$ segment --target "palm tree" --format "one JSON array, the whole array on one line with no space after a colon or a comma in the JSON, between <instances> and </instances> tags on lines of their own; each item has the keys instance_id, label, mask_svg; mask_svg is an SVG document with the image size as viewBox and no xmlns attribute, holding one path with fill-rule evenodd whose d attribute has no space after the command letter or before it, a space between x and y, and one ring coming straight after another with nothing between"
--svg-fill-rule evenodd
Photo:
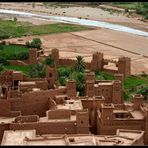
<instances>
[{"instance_id":1,"label":"palm tree","mask_svg":"<svg viewBox=\"0 0 148 148\"><path fill-rule=\"evenodd\" d=\"M79 90L79 95L82 96L84 95L85 87L85 77L84 73L80 73L82 72L78 73L77 72L76 81L76 88L78 92Z\"/></svg>"},{"instance_id":2,"label":"palm tree","mask_svg":"<svg viewBox=\"0 0 148 148\"><path fill-rule=\"evenodd\" d=\"M77 58L75 66L76 71L80 72L84 72L84 71L86 67L86 65L82 56L78 56L75 58Z\"/></svg>"}]
</instances>

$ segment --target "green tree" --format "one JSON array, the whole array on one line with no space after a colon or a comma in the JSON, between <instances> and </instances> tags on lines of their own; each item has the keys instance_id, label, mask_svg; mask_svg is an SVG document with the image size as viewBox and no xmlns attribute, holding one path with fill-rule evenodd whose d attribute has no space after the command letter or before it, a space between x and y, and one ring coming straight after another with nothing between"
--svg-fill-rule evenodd
<instances>
[{"instance_id":1,"label":"green tree","mask_svg":"<svg viewBox=\"0 0 148 148\"><path fill-rule=\"evenodd\" d=\"M17 17L14 17L13 21L16 22L17 21Z\"/></svg>"},{"instance_id":2,"label":"green tree","mask_svg":"<svg viewBox=\"0 0 148 148\"><path fill-rule=\"evenodd\" d=\"M53 67L55 63L54 60L50 54L45 60L44 63L51 67Z\"/></svg>"},{"instance_id":3,"label":"green tree","mask_svg":"<svg viewBox=\"0 0 148 148\"><path fill-rule=\"evenodd\" d=\"M7 65L8 63L5 57L0 57L0 64Z\"/></svg>"},{"instance_id":4,"label":"green tree","mask_svg":"<svg viewBox=\"0 0 148 148\"><path fill-rule=\"evenodd\" d=\"M42 64L34 64L29 66L29 70L28 75L33 78L44 78L46 74L45 71L45 66Z\"/></svg>"},{"instance_id":5,"label":"green tree","mask_svg":"<svg viewBox=\"0 0 148 148\"><path fill-rule=\"evenodd\" d=\"M138 94L142 94L143 95L145 100L148 99L148 85L141 85L140 88L135 92Z\"/></svg>"},{"instance_id":6,"label":"green tree","mask_svg":"<svg viewBox=\"0 0 148 148\"><path fill-rule=\"evenodd\" d=\"M85 87L85 73L81 72L78 72L77 71L73 72L70 76L69 79L72 79L76 81L76 89L79 93L80 96L83 96L84 95Z\"/></svg>"},{"instance_id":7,"label":"green tree","mask_svg":"<svg viewBox=\"0 0 148 148\"><path fill-rule=\"evenodd\" d=\"M85 77L84 73L81 73L81 72L77 74L76 81L76 88L78 92L79 90L79 95L82 96L84 96L85 88Z\"/></svg>"},{"instance_id":8,"label":"green tree","mask_svg":"<svg viewBox=\"0 0 148 148\"><path fill-rule=\"evenodd\" d=\"M79 72L84 72L86 67L86 64L82 56L78 56L75 58L77 58L75 66L75 70Z\"/></svg>"},{"instance_id":9,"label":"green tree","mask_svg":"<svg viewBox=\"0 0 148 148\"><path fill-rule=\"evenodd\" d=\"M29 57L29 53L27 52L21 52L17 54L17 59L22 60L27 60Z\"/></svg>"},{"instance_id":10,"label":"green tree","mask_svg":"<svg viewBox=\"0 0 148 148\"><path fill-rule=\"evenodd\" d=\"M4 50L3 44L2 46L0 43L0 51Z\"/></svg>"},{"instance_id":11,"label":"green tree","mask_svg":"<svg viewBox=\"0 0 148 148\"><path fill-rule=\"evenodd\" d=\"M0 64L0 71L1 73L4 69L4 66L1 62Z\"/></svg>"},{"instance_id":12,"label":"green tree","mask_svg":"<svg viewBox=\"0 0 148 148\"><path fill-rule=\"evenodd\" d=\"M41 40L39 39L41 38L35 38L30 42L27 41L26 44L27 47L35 48L40 49L42 44Z\"/></svg>"}]
</instances>

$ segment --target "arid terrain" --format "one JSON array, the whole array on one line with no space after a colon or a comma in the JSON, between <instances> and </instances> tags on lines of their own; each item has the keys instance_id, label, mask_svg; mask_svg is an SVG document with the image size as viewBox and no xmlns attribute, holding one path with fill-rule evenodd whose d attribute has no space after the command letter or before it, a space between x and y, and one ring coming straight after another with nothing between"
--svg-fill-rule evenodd
<instances>
[{"instance_id":1,"label":"arid terrain","mask_svg":"<svg viewBox=\"0 0 148 148\"><path fill-rule=\"evenodd\" d=\"M64 58L74 58L78 55L81 55L85 57L85 60L90 61L91 59L91 54L96 51L104 53L105 58L109 58L116 59L121 56L126 56L131 57L132 61L132 74L136 74L144 72L148 74L148 46L147 42L148 38L128 33L121 32L103 28L95 28L95 30L83 31L78 32L64 33L48 35L44 35L40 36L40 40L41 39L47 55L52 48L58 48L60 51L60 56ZM34 13L50 15L67 16L82 18L85 18L93 20L98 20L107 22L111 22L115 24L120 24L141 30L148 31L147 23L139 20L139 18L131 18L124 14L123 12L119 13L115 13L111 14L111 13L100 8L84 7L53 7L45 6L40 3L35 3L35 7L33 8L31 3L1 3L0 9L8 9ZM37 25L42 24L51 23L55 22L48 20L39 20L30 18L26 18L18 17L18 21L27 21ZM28 37L22 37L22 41L18 41L18 38L9 39L10 42L15 42L24 43L29 40L35 36L30 36ZM0 18L10 19L13 16L4 15L0 15ZM112 66L111 64L107 66Z\"/></svg>"}]
</instances>

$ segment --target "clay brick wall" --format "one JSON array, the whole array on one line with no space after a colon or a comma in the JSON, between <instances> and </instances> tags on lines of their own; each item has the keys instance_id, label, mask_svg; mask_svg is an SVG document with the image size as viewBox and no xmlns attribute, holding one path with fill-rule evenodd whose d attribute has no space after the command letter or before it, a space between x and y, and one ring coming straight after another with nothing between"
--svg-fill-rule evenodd
<instances>
[{"instance_id":1,"label":"clay brick wall","mask_svg":"<svg viewBox=\"0 0 148 148\"><path fill-rule=\"evenodd\" d=\"M92 58L91 65L91 70L95 71L96 70L103 70L103 53L99 53L98 52L94 53Z\"/></svg>"},{"instance_id":2,"label":"clay brick wall","mask_svg":"<svg viewBox=\"0 0 148 148\"><path fill-rule=\"evenodd\" d=\"M49 89L53 89L55 86L57 82L56 83L57 79L57 76L56 67L52 67L46 66L46 76L48 83L48 87Z\"/></svg>"},{"instance_id":3,"label":"clay brick wall","mask_svg":"<svg viewBox=\"0 0 148 148\"><path fill-rule=\"evenodd\" d=\"M121 81L117 80L115 82L114 80L113 87L112 98L112 102L116 104L118 103L121 104L123 102L122 97L122 86Z\"/></svg>"},{"instance_id":4,"label":"clay brick wall","mask_svg":"<svg viewBox=\"0 0 148 148\"><path fill-rule=\"evenodd\" d=\"M38 92L38 91L27 93L21 94L23 95L19 98L11 99L10 102L11 100L11 105L12 111L21 111L21 114L24 115L34 115L45 116L46 114L46 112L49 108L49 104L48 106L49 101L49 97L54 98L54 96L60 94L58 95L63 94L64 94L65 90L64 88L60 89L48 90L43 90Z\"/></svg>"},{"instance_id":5,"label":"clay brick wall","mask_svg":"<svg viewBox=\"0 0 148 148\"><path fill-rule=\"evenodd\" d=\"M125 110L126 106L125 108L125 104L114 104L115 110Z\"/></svg>"},{"instance_id":6,"label":"clay brick wall","mask_svg":"<svg viewBox=\"0 0 148 148\"><path fill-rule=\"evenodd\" d=\"M76 82L73 80L69 80L66 82L67 92L68 97L76 97L77 92L76 91Z\"/></svg>"},{"instance_id":7,"label":"clay brick wall","mask_svg":"<svg viewBox=\"0 0 148 148\"><path fill-rule=\"evenodd\" d=\"M48 88L48 82L46 81L36 81L37 88L40 88L42 90L47 90Z\"/></svg>"},{"instance_id":8,"label":"clay brick wall","mask_svg":"<svg viewBox=\"0 0 148 148\"><path fill-rule=\"evenodd\" d=\"M75 60L71 59L59 59L59 65L62 66L74 66L75 64Z\"/></svg>"},{"instance_id":9,"label":"clay brick wall","mask_svg":"<svg viewBox=\"0 0 148 148\"><path fill-rule=\"evenodd\" d=\"M70 119L71 112L72 111L63 109L60 109L56 110L49 110L47 113L48 119L68 119L66 118Z\"/></svg>"},{"instance_id":10,"label":"clay brick wall","mask_svg":"<svg viewBox=\"0 0 148 148\"><path fill-rule=\"evenodd\" d=\"M124 129L139 130L144 130L144 120L111 120L113 121L104 122L101 124L100 133L98 134L115 134L117 129Z\"/></svg>"},{"instance_id":11,"label":"clay brick wall","mask_svg":"<svg viewBox=\"0 0 148 148\"><path fill-rule=\"evenodd\" d=\"M91 69L91 62L85 62L86 64L86 69Z\"/></svg>"},{"instance_id":12,"label":"clay brick wall","mask_svg":"<svg viewBox=\"0 0 148 148\"><path fill-rule=\"evenodd\" d=\"M10 116L11 106L10 102L7 100L0 100L0 116L3 117L9 117Z\"/></svg>"},{"instance_id":13,"label":"clay brick wall","mask_svg":"<svg viewBox=\"0 0 148 148\"><path fill-rule=\"evenodd\" d=\"M20 97L21 94L19 94L21 93L16 90L12 90L8 92L10 92L10 98L16 98Z\"/></svg>"},{"instance_id":14,"label":"clay brick wall","mask_svg":"<svg viewBox=\"0 0 148 148\"><path fill-rule=\"evenodd\" d=\"M105 103L111 103L112 101L112 97L113 89L112 85L100 85L97 87L95 87L95 96L99 96L103 95L105 99Z\"/></svg>"},{"instance_id":15,"label":"clay brick wall","mask_svg":"<svg viewBox=\"0 0 148 148\"><path fill-rule=\"evenodd\" d=\"M29 64L37 64L38 63L37 58L37 49L31 48L33 49L29 49Z\"/></svg>"},{"instance_id":16,"label":"clay brick wall","mask_svg":"<svg viewBox=\"0 0 148 148\"><path fill-rule=\"evenodd\" d=\"M109 69L105 68L103 68L103 71L106 72L113 74L119 73L118 72L118 70Z\"/></svg>"},{"instance_id":17,"label":"clay brick wall","mask_svg":"<svg viewBox=\"0 0 148 148\"><path fill-rule=\"evenodd\" d=\"M131 59L127 57L120 57L118 61L118 73L120 73L124 75L124 77L127 77L131 75Z\"/></svg>"},{"instance_id":18,"label":"clay brick wall","mask_svg":"<svg viewBox=\"0 0 148 148\"><path fill-rule=\"evenodd\" d=\"M94 80L93 80L86 81L86 82L85 86L86 84L85 90L86 96L91 97L93 97L95 94L95 86L94 88L95 81Z\"/></svg>"},{"instance_id":19,"label":"clay brick wall","mask_svg":"<svg viewBox=\"0 0 148 148\"><path fill-rule=\"evenodd\" d=\"M75 122L71 121L66 121L68 122L45 122L29 123L20 124L16 123L11 123L10 126L10 130L23 130L36 129L37 134L66 134L64 133L71 134L76 134L76 127Z\"/></svg>"},{"instance_id":20,"label":"clay brick wall","mask_svg":"<svg viewBox=\"0 0 148 148\"><path fill-rule=\"evenodd\" d=\"M52 49L51 53L52 57L57 65L58 63L59 65L59 50L55 48L53 49Z\"/></svg>"},{"instance_id":21,"label":"clay brick wall","mask_svg":"<svg viewBox=\"0 0 148 148\"><path fill-rule=\"evenodd\" d=\"M21 115L21 112L19 111L11 111L10 114L11 112L11 117L16 117Z\"/></svg>"},{"instance_id":22,"label":"clay brick wall","mask_svg":"<svg viewBox=\"0 0 148 148\"><path fill-rule=\"evenodd\" d=\"M4 74L0 74L0 84L3 84L5 81L5 75Z\"/></svg>"},{"instance_id":23,"label":"clay brick wall","mask_svg":"<svg viewBox=\"0 0 148 148\"><path fill-rule=\"evenodd\" d=\"M77 134L88 134L89 132L89 125L90 127L89 122L89 115L88 110L84 110L86 111L80 111L76 113L76 117L77 127Z\"/></svg>"}]
</instances>

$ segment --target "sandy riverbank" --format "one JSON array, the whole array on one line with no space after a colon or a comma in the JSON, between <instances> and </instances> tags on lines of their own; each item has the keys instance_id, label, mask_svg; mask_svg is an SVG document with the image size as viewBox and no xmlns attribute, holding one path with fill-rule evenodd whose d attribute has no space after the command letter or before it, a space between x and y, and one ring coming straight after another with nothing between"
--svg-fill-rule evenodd
<instances>
[{"instance_id":1,"label":"sandy riverbank","mask_svg":"<svg viewBox=\"0 0 148 148\"><path fill-rule=\"evenodd\" d=\"M147 29L148 23L138 20L138 18L134 18L128 17L128 15L123 12L119 13L112 13L108 11L106 11L98 7L94 8L87 6L84 7L82 6L63 7L59 6L55 7L51 6L46 6L42 3L35 3L35 7L33 7L32 3L0 3L0 8L3 9L8 9L34 13L41 14L61 16L68 16L73 17L84 18L88 19L95 20L103 21L112 23L121 24L126 26L131 27L142 30L147 31L148 31L148 27ZM28 21L30 21L35 24L41 24L35 20L30 20L28 17ZM49 23L46 21L42 21L42 23Z\"/></svg>"}]
</instances>

